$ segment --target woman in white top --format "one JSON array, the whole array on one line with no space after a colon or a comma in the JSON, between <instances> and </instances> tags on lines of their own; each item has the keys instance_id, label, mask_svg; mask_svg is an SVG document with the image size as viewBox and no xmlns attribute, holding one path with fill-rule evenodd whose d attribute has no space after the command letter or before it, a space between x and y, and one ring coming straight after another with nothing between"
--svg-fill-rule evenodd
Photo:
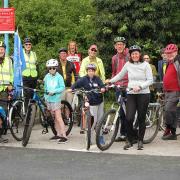
<instances>
[{"instance_id":1,"label":"woman in white top","mask_svg":"<svg viewBox=\"0 0 180 180\"><path fill-rule=\"evenodd\" d=\"M141 49L139 46L135 45L129 48L130 57L129 61L125 64L123 68L115 77L110 80L108 80L105 82L114 83L122 79L127 72L128 74L128 86L131 90L127 93L126 117L127 121L127 139L126 143L124 147L124 150L128 150L129 148L133 146L133 142L136 136L134 131L133 128L133 122L135 118L135 114L137 110L138 117L137 115L139 125L138 140L138 150L142 150L143 148L143 140L145 132L146 127L145 122L146 114L149 102L150 96L150 92L149 87L153 82L153 78L152 71L150 66L147 62L143 60L141 53Z\"/></svg>"}]
</instances>

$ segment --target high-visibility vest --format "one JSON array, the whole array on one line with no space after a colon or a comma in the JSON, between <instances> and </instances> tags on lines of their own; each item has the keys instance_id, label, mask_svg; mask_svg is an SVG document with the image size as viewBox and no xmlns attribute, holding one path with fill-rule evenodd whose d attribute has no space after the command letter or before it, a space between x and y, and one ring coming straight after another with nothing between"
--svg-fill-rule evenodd
<instances>
[{"instance_id":1,"label":"high-visibility vest","mask_svg":"<svg viewBox=\"0 0 180 180\"><path fill-rule=\"evenodd\" d=\"M12 62L10 58L9 57L5 57L4 61L0 66L0 92L5 90L5 89L8 87L3 85L6 84L6 85L12 83L13 81L13 71Z\"/></svg>"},{"instance_id":2,"label":"high-visibility vest","mask_svg":"<svg viewBox=\"0 0 180 180\"><path fill-rule=\"evenodd\" d=\"M32 51L31 50L29 55L26 54L24 50L23 49L26 64L26 68L22 73L22 75L26 77L31 77L29 76L33 77L37 77L36 63L37 61L36 53Z\"/></svg>"}]
</instances>

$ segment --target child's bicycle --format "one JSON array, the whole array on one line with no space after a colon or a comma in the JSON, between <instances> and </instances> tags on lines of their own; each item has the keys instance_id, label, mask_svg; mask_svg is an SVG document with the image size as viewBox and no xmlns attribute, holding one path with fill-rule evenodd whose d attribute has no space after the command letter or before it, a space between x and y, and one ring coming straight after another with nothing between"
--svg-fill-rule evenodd
<instances>
[{"instance_id":1,"label":"child's bicycle","mask_svg":"<svg viewBox=\"0 0 180 180\"><path fill-rule=\"evenodd\" d=\"M0 102L7 103L7 112L5 111L3 107L0 106L0 118L2 119L3 125L3 134L6 134L8 129L9 129L12 135L17 141L21 141L23 137L24 125L25 110L24 106L24 102L22 99L18 99L8 98L9 99L0 99ZM10 96L12 95L8 93L9 98Z\"/></svg>"},{"instance_id":2,"label":"child's bicycle","mask_svg":"<svg viewBox=\"0 0 180 180\"><path fill-rule=\"evenodd\" d=\"M46 105L43 98L40 97L37 92L43 92L40 90L34 89L27 87L23 86L22 88L26 90L26 89L34 91L33 92L33 98L29 100L28 107L25 118L25 126L24 130L23 135L22 145L25 147L28 143L32 130L35 120L37 110L37 106L39 107L41 115L41 125L45 128L42 130L42 134L47 134L49 125L54 135L57 135L56 129L55 128L54 119L51 114L47 109ZM62 118L63 118L66 129L66 134L67 136L70 132L72 128L73 124L72 115L72 110L70 105L69 107L69 103L65 101L62 101L61 104L62 104L61 108ZM67 111L68 113L68 118L67 115Z\"/></svg>"},{"instance_id":3,"label":"child's bicycle","mask_svg":"<svg viewBox=\"0 0 180 180\"><path fill-rule=\"evenodd\" d=\"M119 127L121 121L120 118L120 110L122 106L122 108L125 114L126 114L126 98L120 95L118 99L118 103L113 103L110 110L107 111L99 122L98 122L96 130L96 143L98 148L103 151L106 150L111 147L111 146L115 140ZM160 123L160 122L159 118L157 118L157 114L159 111L160 106L159 104L155 104L154 103L153 108L155 107L156 109L155 113L151 113L151 108L148 112L152 114L151 115L147 113L146 118L146 131L143 143L149 143L153 141L157 134L159 129ZM134 123L133 125L135 134L138 132L138 126L137 115L136 113ZM122 91L131 91L125 87L112 85L113 86L109 86L109 88L118 88ZM150 129L150 131L147 130Z\"/></svg>"},{"instance_id":4,"label":"child's bicycle","mask_svg":"<svg viewBox=\"0 0 180 180\"><path fill-rule=\"evenodd\" d=\"M73 92L77 92L81 94L82 96L82 103L80 111L81 111L81 130L85 132L86 149L89 150L91 145L91 133L92 135L91 131L94 130L94 126L92 117L90 111L90 104L89 104L87 96L88 94L93 92L94 93L100 93L99 90L100 89L93 89L89 91L85 90L83 88L81 89L77 89L73 90Z\"/></svg>"}]
</instances>

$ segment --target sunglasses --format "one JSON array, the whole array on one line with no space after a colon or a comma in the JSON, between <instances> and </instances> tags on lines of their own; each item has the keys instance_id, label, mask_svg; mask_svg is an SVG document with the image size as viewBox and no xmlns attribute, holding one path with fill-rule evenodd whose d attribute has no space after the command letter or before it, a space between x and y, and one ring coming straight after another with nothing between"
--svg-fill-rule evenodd
<instances>
[{"instance_id":1,"label":"sunglasses","mask_svg":"<svg viewBox=\"0 0 180 180\"><path fill-rule=\"evenodd\" d=\"M30 42L29 44L25 44L25 46L31 46Z\"/></svg>"},{"instance_id":2,"label":"sunglasses","mask_svg":"<svg viewBox=\"0 0 180 180\"><path fill-rule=\"evenodd\" d=\"M56 70L56 68L55 67L52 67L48 68L48 70Z\"/></svg>"},{"instance_id":3,"label":"sunglasses","mask_svg":"<svg viewBox=\"0 0 180 180\"><path fill-rule=\"evenodd\" d=\"M97 50L95 49L91 49L91 51L97 52Z\"/></svg>"}]
</instances>

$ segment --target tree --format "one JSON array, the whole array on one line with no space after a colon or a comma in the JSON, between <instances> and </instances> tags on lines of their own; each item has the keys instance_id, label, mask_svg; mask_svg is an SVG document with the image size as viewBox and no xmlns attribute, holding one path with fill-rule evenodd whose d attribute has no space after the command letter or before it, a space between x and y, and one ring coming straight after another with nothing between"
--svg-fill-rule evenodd
<instances>
[{"instance_id":1,"label":"tree","mask_svg":"<svg viewBox=\"0 0 180 180\"><path fill-rule=\"evenodd\" d=\"M128 41L128 45L139 44L143 49L145 51L149 53L155 57L157 57L160 49L170 42L179 43L180 38L179 24L180 18L179 18L180 0L170 0L172 1L164 0L128 0L124 1L120 0L105 0L107 1L99 0L93 0L93 4L96 8L96 18L95 16L96 24L96 37L100 47L103 52L108 52L103 55L109 67L110 63L110 56L113 51L113 40L115 36L125 36Z\"/></svg>"},{"instance_id":2,"label":"tree","mask_svg":"<svg viewBox=\"0 0 180 180\"><path fill-rule=\"evenodd\" d=\"M44 70L46 61L51 58L56 58L58 54L58 49L61 47L67 47L68 41L72 40L76 40L80 46L79 51L85 54L87 48L90 43L94 41L95 37L95 31L94 26L92 22L94 11L89 1L83 0L55 0L51 1L47 0L31 0L27 1L21 0L11 0L11 6L15 7L16 11L16 25L22 38L27 37L31 37L33 44L33 49L36 51L39 63L40 63L40 72L42 77Z\"/></svg>"}]
</instances>

